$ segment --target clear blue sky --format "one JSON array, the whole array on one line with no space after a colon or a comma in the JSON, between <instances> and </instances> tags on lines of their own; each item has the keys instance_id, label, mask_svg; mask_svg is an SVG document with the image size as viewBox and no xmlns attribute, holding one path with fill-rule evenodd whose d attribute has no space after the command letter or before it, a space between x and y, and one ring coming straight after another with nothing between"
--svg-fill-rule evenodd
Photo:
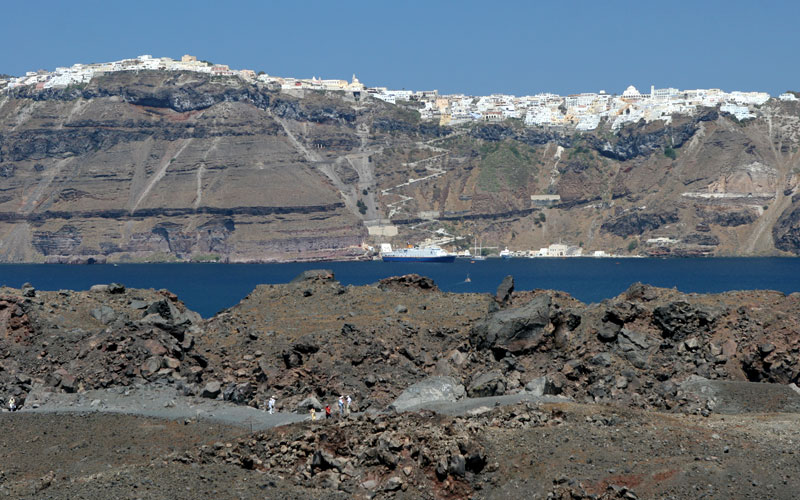
<instances>
[{"instance_id":1,"label":"clear blue sky","mask_svg":"<svg viewBox=\"0 0 800 500\"><path fill-rule=\"evenodd\" d=\"M800 1L607 1L402 1L192 1L150 0L120 1L43 0L4 2L0 14L0 73L19 75L28 70L49 69L78 62L101 62L147 54L177 58L185 53L240 69L247 68L279 76L349 78L354 73L367 85L481 95L499 92L519 95L550 91L561 94L600 90L621 93L630 83L645 91L652 85L685 89L718 87L726 90L763 90L775 95L789 89L800 90Z\"/></svg>"}]
</instances>

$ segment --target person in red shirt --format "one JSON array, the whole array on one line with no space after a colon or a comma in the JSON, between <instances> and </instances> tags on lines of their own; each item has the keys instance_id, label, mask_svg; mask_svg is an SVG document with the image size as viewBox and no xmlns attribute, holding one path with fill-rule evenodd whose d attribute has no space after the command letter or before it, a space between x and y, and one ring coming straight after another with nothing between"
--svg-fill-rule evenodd
<instances>
[{"instance_id":1,"label":"person in red shirt","mask_svg":"<svg viewBox=\"0 0 800 500\"><path fill-rule=\"evenodd\" d=\"M331 418L331 410L330 405L326 405L325 409L326 419L326 420L330 418Z\"/></svg>"}]
</instances>

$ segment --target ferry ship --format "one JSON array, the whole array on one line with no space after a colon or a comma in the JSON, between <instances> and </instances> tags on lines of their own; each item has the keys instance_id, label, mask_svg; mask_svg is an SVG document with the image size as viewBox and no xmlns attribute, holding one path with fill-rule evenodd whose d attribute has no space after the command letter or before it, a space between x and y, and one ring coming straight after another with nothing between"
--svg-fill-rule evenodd
<instances>
[{"instance_id":1,"label":"ferry ship","mask_svg":"<svg viewBox=\"0 0 800 500\"><path fill-rule=\"evenodd\" d=\"M405 248L397 250L391 250L380 253L384 262L434 262L451 263L455 261L455 254L450 254L437 246L421 247L417 247Z\"/></svg>"},{"instance_id":2,"label":"ferry ship","mask_svg":"<svg viewBox=\"0 0 800 500\"><path fill-rule=\"evenodd\" d=\"M500 257L504 259L508 259L512 257L512 254L510 250L506 247L504 250L500 251Z\"/></svg>"}]
</instances>

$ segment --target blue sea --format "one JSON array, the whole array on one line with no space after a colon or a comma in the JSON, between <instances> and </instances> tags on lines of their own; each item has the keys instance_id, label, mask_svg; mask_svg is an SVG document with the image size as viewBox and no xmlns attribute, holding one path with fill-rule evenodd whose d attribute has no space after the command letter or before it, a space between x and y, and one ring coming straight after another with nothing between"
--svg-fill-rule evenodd
<instances>
[{"instance_id":1,"label":"blue sea","mask_svg":"<svg viewBox=\"0 0 800 500\"><path fill-rule=\"evenodd\" d=\"M118 282L132 288L166 288L175 293L192 309L207 317L236 304L258 284L287 283L304 270L322 268L333 270L337 279L344 284L362 285L372 283L389 276L416 273L432 278L442 290L453 292L493 292L506 274L514 277L517 291L537 288L562 290L585 302L596 302L616 296L636 281L662 287L677 287L680 291L705 293L747 289L770 289L788 293L800 291L800 258L756 258L616 259L571 258L567 259L491 259L472 263L466 259L457 259L455 263L416 263L348 262L263 264L140 264L94 265L0 264L0 284L16 288L27 282L42 290L87 290L92 284Z\"/></svg>"}]
</instances>

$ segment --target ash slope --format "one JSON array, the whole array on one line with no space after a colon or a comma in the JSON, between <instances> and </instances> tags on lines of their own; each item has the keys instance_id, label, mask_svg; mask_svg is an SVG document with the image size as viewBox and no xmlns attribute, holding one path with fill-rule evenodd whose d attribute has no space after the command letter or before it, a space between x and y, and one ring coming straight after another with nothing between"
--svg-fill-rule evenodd
<instances>
[{"instance_id":1,"label":"ash slope","mask_svg":"<svg viewBox=\"0 0 800 500\"><path fill-rule=\"evenodd\" d=\"M536 249L559 240L591 250L676 255L771 255L800 253L800 200L797 195L800 164L800 104L772 100L757 111L759 118L742 122L709 108L692 117L674 116L671 122L638 123L613 133L605 123L592 133L521 127L519 123L477 124L457 130L421 122L412 106L397 106L344 93L288 93L234 79L189 73L133 72L99 76L84 86L58 90L18 90L0 98L0 262L43 262L214 260L234 262L346 259L363 257L362 242L379 243L367 236L367 226L389 222L400 230L396 244L427 237L425 217L433 217L458 236L480 235L483 241L518 249ZM547 209L531 205L530 195L559 194L561 203Z\"/></svg>"}]
</instances>

